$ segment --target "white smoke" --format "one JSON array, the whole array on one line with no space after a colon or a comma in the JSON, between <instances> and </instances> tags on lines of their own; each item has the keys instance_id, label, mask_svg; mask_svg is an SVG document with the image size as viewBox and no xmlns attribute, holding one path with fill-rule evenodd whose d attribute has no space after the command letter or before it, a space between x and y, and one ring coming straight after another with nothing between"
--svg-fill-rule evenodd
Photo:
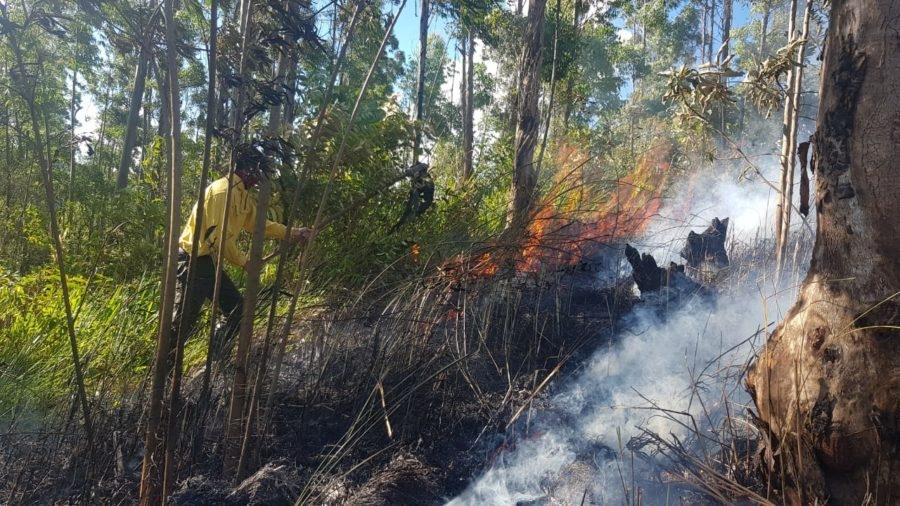
<instances>
[{"instance_id":1,"label":"white smoke","mask_svg":"<svg viewBox=\"0 0 900 506\"><path fill-rule=\"evenodd\" d=\"M669 193L666 203L649 226L647 235L635 243L641 251L652 254L662 266L670 261L683 262L678 255L689 230L700 231L706 228L714 217L729 218L728 241L749 244L772 239L775 207L777 194L763 179L772 184L778 184L779 161L777 156L769 155L756 160L762 174L751 173L748 177L741 177L729 171L716 171L714 167L699 171L690 178L677 184ZM797 219L793 226L798 227Z\"/></svg>"},{"instance_id":2,"label":"white smoke","mask_svg":"<svg viewBox=\"0 0 900 506\"><path fill-rule=\"evenodd\" d=\"M595 351L578 372L560 384L547 401L547 407L534 414L527 431L516 439L514 448L505 451L450 505L515 504L617 504L634 501L634 488L640 489L646 504L666 503L669 490L655 478L654 466L632 455L625 445L644 428L665 437L688 441L694 420L702 432L716 428L726 412L742 414L750 399L740 384L741 370L792 302L792 290L777 290L772 283L754 282L711 297L696 297L669 307L648 303L638 305L621 323L621 329L610 344ZM665 261L675 260L689 229L701 231L714 216L730 218L729 237L746 242L761 239L770 226L774 199L763 182L739 183L724 177L707 180L701 193L692 196L687 220L683 219L685 202L670 202L655 221L646 237L635 242ZM664 415L658 408L691 415L672 415L678 422Z\"/></svg>"}]
</instances>

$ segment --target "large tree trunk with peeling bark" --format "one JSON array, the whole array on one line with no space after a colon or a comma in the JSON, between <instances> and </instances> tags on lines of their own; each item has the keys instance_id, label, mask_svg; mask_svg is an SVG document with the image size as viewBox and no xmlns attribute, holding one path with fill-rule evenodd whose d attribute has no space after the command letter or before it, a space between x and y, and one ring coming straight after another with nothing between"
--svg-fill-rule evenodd
<instances>
[{"instance_id":1,"label":"large tree trunk with peeling bark","mask_svg":"<svg viewBox=\"0 0 900 506\"><path fill-rule=\"evenodd\" d=\"M900 498L900 301L897 295L900 286L900 180L895 176L900 147L897 137L900 114L900 40L895 35L900 6L886 0L833 1L823 70L819 120L815 143L818 232L810 269L795 306L768 342L747 377L760 416L779 451L776 460L790 479L786 486L785 502L810 505L818 498L826 498L833 504L898 504Z\"/></svg>"}]
</instances>

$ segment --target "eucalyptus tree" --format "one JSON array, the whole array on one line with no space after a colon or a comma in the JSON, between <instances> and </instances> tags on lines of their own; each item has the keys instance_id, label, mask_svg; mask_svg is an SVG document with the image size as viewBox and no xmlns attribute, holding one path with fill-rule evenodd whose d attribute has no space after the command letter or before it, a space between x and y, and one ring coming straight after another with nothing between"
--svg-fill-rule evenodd
<instances>
[{"instance_id":1,"label":"eucalyptus tree","mask_svg":"<svg viewBox=\"0 0 900 506\"><path fill-rule=\"evenodd\" d=\"M796 303L767 342L747 377L775 470L786 490L782 501L799 504L831 502L838 504L897 504L900 487L900 427L897 423L900 383L896 374L900 367L900 307L897 300L900 283L900 222L896 218L900 204L900 182L896 177L896 161L900 155L900 147L893 137L900 107L896 97L900 73L900 54L897 50L898 6L890 1L848 0L830 3L830 24L825 45L819 112L813 143L816 182L817 234L809 270Z\"/></svg>"},{"instance_id":2,"label":"eucalyptus tree","mask_svg":"<svg viewBox=\"0 0 900 506\"><path fill-rule=\"evenodd\" d=\"M130 167L133 155L133 150L137 137L137 129L140 112L143 102L145 87L149 65L149 61L152 56L155 19L160 13L156 6L155 0L151 0L146 9L136 9L138 24L136 30L134 42L138 49L127 120L122 149L121 159L118 166L116 182L117 188L122 189L127 186ZM114 2L112 4L127 5L123 2Z\"/></svg>"},{"instance_id":3,"label":"eucalyptus tree","mask_svg":"<svg viewBox=\"0 0 900 506\"><path fill-rule=\"evenodd\" d=\"M541 121L538 105L543 57L545 0L532 0L528 6L526 30L522 39L523 51L520 62L520 73L521 81L516 128L510 209L507 221L507 230L516 233L523 231L527 225L536 200L538 172L534 160L534 154L537 144Z\"/></svg>"},{"instance_id":4,"label":"eucalyptus tree","mask_svg":"<svg viewBox=\"0 0 900 506\"><path fill-rule=\"evenodd\" d=\"M429 16L430 8L430 0L421 0L420 9L419 45L418 62L417 81L415 99L415 119L417 123L414 137L412 158L413 163L418 163L419 161L422 138L422 130L421 125L424 115L424 106L425 98L427 57Z\"/></svg>"}]
</instances>

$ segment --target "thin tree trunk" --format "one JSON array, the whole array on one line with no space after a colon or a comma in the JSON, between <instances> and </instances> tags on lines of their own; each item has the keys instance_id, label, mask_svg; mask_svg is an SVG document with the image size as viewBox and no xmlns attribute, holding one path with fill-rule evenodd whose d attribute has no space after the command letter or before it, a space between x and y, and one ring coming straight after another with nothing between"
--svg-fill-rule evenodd
<instances>
[{"instance_id":1,"label":"thin tree trunk","mask_svg":"<svg viewBox=\"0 0 900 506\"><path fill-rule=\"evenodd\" d=\"M157 78L160 90L160 109L157 132L157 136L165 140L165 148L167 153L171 151L169 144L169 132L171 129L170 122L169 87L168 80L161 69L157 68ZM166 189L164 183L166 179L163 177L164 167L160 164L158 174L159 178L157 192L160 197L166 194Z\"/></svg>"},{"instance_id":2,"label":"thin tree trunk","mask_svg":"<svg viewBox=\"0 0 900 506\"><path fill-rule=\"evenodd\" d=\"M767 5L764 10L762 20L761 18L760 37L759 57L762 61L766 58L768 49L767 44L768 27L771 13L771 8Z\"/></svg>"},{"instance_id":3,"label":"thin tree trunk","mask_svg":"<svg viewBox=\"0 0 900 506\"><path fill-rule=\"evenodd\" d=\"M308 177L311 165L308 161L311 154L317 151L322 136L326 112L329 104L349 46L353 39L363 10L367 5L367 1L360 1L356 5L347 27L345 40L335 58L323 97L316 116L316 122L309 143L309 148L305 154L305 163L300 179L300 183L294 193L291 204L287 210L286 222L288 227L292 227L303 186ZM280 340L276 353L272 384L270 388L263 414L262 432L267 433L271 410L274 402L274 394L277 386L291 320L290 316L295 311L299 290L292 297L289 309L289 317L284 334L280 335ZM266 341L271 340L274 330L277 302L286 263L289 244L287 238L280 243L280 253L273 286L273 299L270 309L266 332Z\"/></svg>"},{"instance_id":4,"label":"thin tree trunk","mask_svg":"<svg viewBox=\"0 0 900 506\"><path fill-rule=\"evenodd\" d=\"M181 224L181 183L182 167L181 138L179 70L174 21L175 9L175 0L166 0L164 5L169 117L170 124L168 161L170 166L169 183L169 217L167 230L165 271L163 286L159 333L151 382L150 401L147 418L147 430L140 491L140 503L147 506L158 504L167 498L173 485L165 480L165 466L167 425L163 422L178 412L178 406L164 406L163 400L168 371L170 352L173 348L172 323L175 296L177 243L179 228ZM172 378L176 381L181 378Z\"/></svg>"},{"instance_id":5,"label":"thin tree trunk","mask_svg":"<svg viewBox=\"0 0 900 506\"><path fill-rule=\"evenodd\" d=\"M312 228L312 234L301 253L297 277L300 281L292 297L286 318L283 326L279 344L276 355L272 384L267 401L263 426L265 433L271 420L271 409L274 403L274 397L280 377L280 373L289 334L298 301L303 292L305 276L307 271L307 265L319 228L323 224L324 210L332 184L337 175L346 145L347 137L354 123L361 103L365 95L373 75L384 53L385 47L406 4L406 0L402 0L395 15L388 26L380 45L364 80L352 111L344 130L341 143L335 156L327 184L323 191ZM317 121L317 127L313 134L313 146L317 146L323 116L327 101L322 104L320 111L320 117ZM332 78L336 77L347 43L345 42L336 64ZM325 95L326 99L330 94L332 79ZM282 246L286 245L283 240ZM295 196L295 205L297 201Z\"/></svg>"},{"instance_id":6,"label":"thin tree trunk","mask_svg":"<svg viewBox=\"0 0 900 506\"><path fill-rule=\"evenodd\" d=\"M4 185L5 200L4 207L10 210L12 202L12 148L10 132L10 115L9 108L11 104L7 101L4 108L4 133L5 147L4 151L6 171L6 180L8 184ZM4 240L9 236L4 231Z\"/></svg>"},{"instance_id":7,"label":"thin tree trunk","mask_svg":"<svg viewBox=\"0 0 900 506\"><path fill-rule=\"evenodd\" d=\"M796 139L792 136L797 107L794 101L798 98L794 88L795 78L800 68L799 66L792 66L788 73L788 88L785 99L782 128L781 158L780 197L776 206L775 227L776 251L776 274L780 274L783 259L787 246L782 242L785 219L785 209L790 210L792 189L788 182L793 179L793 173L795 166L793 152ZM797 36L795 25L797 6L798 0L791 0L788 30L788 43L793 42Z\"/></svg>"},{"instance_id":8,"label":"thin tree trunk","mask_svg":"<svg viewBox=\"0 0 900 506\"><path fill-rule=\"evenodd\" d=\"M812 0L807 0L804 16L802 31L799 35L803 41L798 49L797 60L799 65L795 68L792 77L791 88L792 100L794 108L792 114L789 135L791 142L789 158L791 159L785 187L786 192L783 209L783 222L781 228L781 235L777 242L780 246L776 256L776 264L779 274L783 268L787 252L793 208L792 203L796 161L795 155L797 151L801 102L805 55L812 8Z\"/></svg>"},{"instance_id":9,"label":"thin tree trunk","mask_svg":"<svg viewBox=\"0 0 900 506\"><path fill-rule=\"evenodd\" d=\"M898 504L900 497L900 430L897 416L900 411L900 302L897 295L900 284L900 181L895 174L900 151L892 126L900 115L896 84L900 81L900 53L896 49L896 21L900 15L900 6L887 0L831 2L830 26L825 42L817 130L814 136L817 221L816 239L809 270L798 297L783 323L769 339L748 375L748 383L770 447L785 462L774 472L786 477L785 492L778 502L794 504Z\"/></svg>"},{"instance_id":10,"label":"thin tree trunk","mask_svg":"<svg viewBox=\"0 0 900 506\"><path fill-rule=\"evenodd\" d=\"M576 77L571 74L566 81L566 90L564 94L564 132L568 132L571 114L574 103L573 91ZM574 61L578 61L581 34L579 21L581 6L581 0L575 0L573 11L573 30L575 43L573 53Z\"/></svg>"},{"instance_id":11,"label":"thin tree trunk","mask_svg":"<svg viewBox=\"0 0 900 506\"><path fill-rule=\"evenodd\" d=\"M471 29L468 32L467 42L468 48L467 53L468 57L465 60L465 91L463 133L463 165L462 182L464 183L470 179L474 173L473 164L474 116L474 63L475 41L474 35Z\"/></svg>"},{"instance_id":12,"label":"thin tree trunk","mask_svg":"<svg viewBox=\"0 0 900 506\"><path fill-rule=\"evenodd\" d=\"M723 12L721 33L722 41L721 50L717 58L717 63L720 67L727 62L730 52L730 43L732 16L732 0L723 0ZM719 107L720 123L720 127L723 132L727 132L727 103L723 100ZM723 77L722 80L727 88L728 85L728 77Z\"/></svg>"},{"instance_id":13,"label":"thin tree trunk","mask_svg":"<svg viewBox=\"0 0 900 506\"><path fill-rule=\"evenodd\" d=\"M722 40L722 50L720 63L726 61L730 53L730 44L732 17L732 0L723 0L723 15L721 32Z\"/></svg>"},{"instance_id":14,"label":"thin tree trunk","mask_svg":"<svg viewBox=\"0 0 900 506\"><path fill-rule=\"evenodd\" d=\"M255 425L254 420L258 417L259 399L262 393L267 372L269 354L271 346L271 334L267 331L259 358L250 395L250 403L240 446L236 474L239 478L245 475L249 459L256 453L250 450L252 445ZM286 103L277 105L271 108L267 130L269 136L276 136L293 121L292 111ZM287 55L282 54L279 59L276 72L276 81L283 85L290 74L288 67L295 68L294 64ZM272 293L273 301L268 318L274 318L274 311L277 307L277 295ZM282 116L282 108L286 109Z\"/></svg>"},{"instance_id":15,"label":"thin tree trunk","mask_svg":"<svg viewBox=\"0 0 900 506\"><path fill-rule=\"evenodd\" d=\"M703 4L702 15L701 40L700 43L700 58L701 62L707 62L706 54L709 38L708 34L709 4L710 0L704 0Z\"/></svg>"},{"instance_id":16,"label":"thin tree trunk","mask_svg":"<svg viewBox=\"0 0 900 506\"><path fill-rule=\"evenodd\" d=\"M711 63L714 56L715 32L716 1L717 0L710 0L709 21L709 29L707 43L708 44L707 51L707 62Z\"/></svg>"},{"instance_id":17,"label":"thin tree trunk","mask_svg":"<svg viewBox=\"0 0 900 506\"><path fill-rule=\"evenodd\" d=\"M190 255L186 293L190 293L195 289L196 279L196 261L198 254L200 235L203 229L205 193L208 182L211 163L212 142L217 118L217 72L218 4L217 0L211 0L209 42L207 66L208 72L206 115L203 158L199 188L195 204L196 220ZM208 392L204 387L194 413L193 425L194 429L190 464L197 459L202 444L203 430L199 421L205 421L205 413L209 400ZM166 475L168 480L176 474L177 468L174 463L174 457L177 446L177 435L174 430L174 417L169 425L169 443L166 456ZM214 333L211 333L207 348L206 365L203 378L204 385L208 384L212 362ZM178 357L183 353L185 324L182 320L177 331ZM171 405L175 405L180 392L173 381ZM212 317L212 327L215 328L215 317ZM180 372L181 364L177 363L176 370ZM183 304L189 299L185 296ZM216 302L212 303L215 309ZM211 312L216 313L214 308Z\"/></svg>"},{"instance_id":18,"label":"thin tree trunk","mask_svg":"<svg viewBox=\"0 0 900 506\"><path fill-rule=\"evenodd\" d=\"M15 79L16 89L28 106L31 123L33 150L39 164L47 203L50 225L50 234L53 245L59 275L60 287L66 318L66 326L72 358L76 391L81 407L90 460L86 467L90 470L94 454L94 432L91 414L86 392L84 378L75 329L72 306L68 286L64 254L56 208L56 197L53 185L52 167L44 151L45 145L40 123L34 88L26 80L27 72L16 32L13 28L7 32L14 53L15 61L18 71ZM0 9L7 26L15 26L10 22L6 4L2 4Z\"/></svg>"},{"instance_id":19,"label":"thin tree trunk","mask_svg":"<svg viewBox=\"0 0 900 506\"><path fill-rule=\"evenodd\" d=\"M419 41L420 45L419 52L418 72L415 111L415 135L413 149L413 163L418 163L421 153L422 131L422 122L424 118L424 105L427 63L428 28L429 18L429 0L421 0L421 7L419 33Z\"/></svg>"},{"instance_id":20,"label":"thin tree trunk","mask_svg":"<svg viewBox=\"0 0 900 506\"><path fill-rule=\"evenodd\" d=\"M560 22L561 0L557 0L556 3L555 23L552 58L551 71L550 91L546 117L544 123L544 131L538 158L538 164L537 171L540 172L549 136L549 131L552 118L555 97L558 38Z\"/></svg>"},{"instance_id":21,"label":"thin tree trunk","mask_svg":"<svg viewBox=\"0 0 900 506\"><path fill-rule=\"evenodd\" d=\"M208 71L208 79L203 164L201 172L201 181L196 204L197 214L197 224L192 244L188 287L194 285L194 260L197 255L199 232L202 228L203 206L211 163L212 149L212 142L218 116L217 78L218 38L218 0L210 0L210 11L209 46L207 65ZM192 465L199 456L202 447L210 393L209 390L216 323L218 292L219 286L214 283L214 295L211 310L211 331L209 336L201 389L194 418L190 461Z\"/></svg>"},{"instance_id":22,"label":"thin tree trunk","mask_svg":"<svg viewBox=\"0 0 900 506\"><path fill-rule=\"evenodd\" d=\"M210 356L207 356L207 366L204 372L200 397L202 403L198 412L198 426L193 450L195 454L200 451L198 445L202 445L205 429L209 398L211 393L210 386L212 372ZM210 328L208 341L210 345L209 354L216 337L216 326L219 315L217 302L220 295L223 272L224 254L224 248L217 248L213 289L213 302L210 314ZM249 12L251 0L243 0L240 5L239 15L242 33L242 53L240 58L238 71L240 76L244 75L245 56L244 52L248 43L248 34ZM235 171L233 156L229 162L229 169L227 175L228 184L225 197L225 206L223 210L221 238L225 236L230 226L230 209L233 197L233 185L232 181ZM243 125L242 117L239 112L242 106L241 92L239 90L232 112L232 125L235 131L232 142L236 142L240 137L240 130ZM216 117L222 111L217 106ZM220 98L224 96L224 90L219 93Z\"/></svg>"},{"instance_id":23,"label":"thin tree trunk","mask_svg":"<svg viewBox=\"0 0 900 506\"><path fill-rule=\"evenodd\" d=\"M235 374L229 407L225 422L223 473L227 478L234 478L239 456L241 431L243 423L249 349L258 292L261 251L263 239L259 225L260 218L264 227L270 192L270 186L267 180L261 185L257 209L257 222L254 227L249 263L245 268L247 273L243 311L238 338L238 344L235 356ZM244 0L241 4L240 12L241 26L241 53L239 61L239 75L244 76L246 71L246 64L250 41L250 23L253 5L252 0ZM232 141L235 145L239 141L244 124L243 107L245 95L242 87L237 93L234 106L233 119L234 135ZM216 279L220 278L222 266L222 251L216 266ZM235 163L232 153L230 174L234 172Z\"/></svg>"},{"instance_id":24,"label":"thin tree trunk","mask_svg":"<svg viewBox=\"0 0 900 506\"><path fill-rule=\"evenodd\" d=\"M71 146L69 152L69 182L67 194L67 201L71 201L73 195L76 163L75 162L78 145L75 141L75 135L77 106L76 102L77 94L77 84L78 68L76 61L72 76L72 84L70 100L70 121L69 130Z\"/></svg>"},{"instance_id":25,"label":"thin tree trunk","mask_svg":"<svg viewBox=\"0 0 900 506\"><path fill-rule=\"evenodd\" d=\"M236 481L243 479L238 468L244 424L249 422L246 418L246 403L250 364L250 351L260 280L260 274L262 266L262 252L268 205L271 195L271 184L267 177L262 177L260 183L256 214L248 263L245 268L246 276L244 303L234 362L234 377L229 408L225 424L223 466L223 473L226 478Z\"/></svg>"},{"instance_id":26,"label":"thin tree trunk","mask_svg":"<svg viewBox=\"0 0 900 506\"><path fill-rule=\"evenodd\" d=\"M466 133L465 129L466 123L468 106L467 103L468 98L467 89L467 48L468 46L466 37L461 37L459 45L461 72L460 88L461 122L463 130L463 140L461 148L462 150L461 169L459 173L459 177L457 182L460 187L469 178L466 172L465 149L465 139Z\"/></svg>"},{"instance_id":27,"label":"thin tree trunk","mask_svg":"<svg viewBox=\"0 0 900 506\"><path fill-rule=\"evenodd\" d=\"M119 190L124 189L127 185L134 146L137 138L137 126L140 116L140 111L144 94L148 65L148 61L150 57L149 34L144 34L142 40L135 72L133 89L130 100L129 113L126 125L126 130L121 159L118 168L116 185ZM151 30L147 26L145 32Z\"/></svg>"},{"instance_id":28,"label":"thin tree trunk","mask_svg":"<svg viewBox=\"0 0 900 506\"><path fill-rule=\"evenodd\" d=\"M523 42L524 52L522 59L520 95L515 143L511 206L506 229L511 232L518 233L526 227L536 196L538 175L534 162L534 152L537 144L541 120L538 107L538 97L540 90L540 73L542 62L544 19L546 0L533 0L529 6L527 28Z\"/></svg>"}]
</instances>

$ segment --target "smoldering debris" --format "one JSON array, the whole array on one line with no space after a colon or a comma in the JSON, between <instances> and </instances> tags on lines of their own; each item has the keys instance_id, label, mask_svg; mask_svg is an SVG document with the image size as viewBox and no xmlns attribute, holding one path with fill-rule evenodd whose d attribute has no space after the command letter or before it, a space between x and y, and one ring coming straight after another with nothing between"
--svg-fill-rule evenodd
<instances>
[{"instance_id":1,"label":"smoldering debris","mask_svg":"<svg viewBox=\"0 0 900 506\"><path fill-rule=\"evenodd\" d=\"M601 348L587 361L581 371L552 394L543 412L533 414L529 427L520 426L507 437L518 439L512 450L501 455L463 494L449 503L453 505L538 503L543 504L615 504L633 501L639 493L645 504L665 503L666 493L676 494L652 458L642 459L627 447L628 442L645 430L674 437L701 454L711 450L710 443L701 436L713 436L728 412L749 400L738 382L747 357L760 328L767 327L766 315L772 319L774 302L750 287L733 294L724 294L713 300L708 297L688 297L661 316L657 305L639 304L622 322L624 330L621 340L608 348ZM673 414L671 419L660 415L661 411Z\"/></svg>"},{"instance_id":2,"label":"smoldering debris","mask_svg":"<svg viewBox=\"0 0 900 506\"><path fill-rule=\"evenodd\" d=\"M660 268L653 256L646 253L642 255L632 245L626 244L625 253L627 259L633 270L632 276L635 283L642 294L646 294L664 289L675 289L689 291L694 291L700 287L686 276L684 266L671 262L667 268Z\"/></svg>"},{"instance_id":3,"label":"smoldering debris","mask_svg":"<svg viewBox=\"0 0 900 506\"><path fill-rule=\"evenodd\" d=\"M689 230L685 245L680 252L681 257L685 259L688 266L694 269L700 269L705 264L709 264L717 268L722 268L729 265L729 259L725 247L729 218L721 220L715 216L706 230L699 234Z\"/></svg>"},{"instance_id":4,"label":"smoldering debris","mask_svg":"<svg viewBox=\"0 0 900 506\"><path fill-rule=\"evenodd\" d=\"M575 375L550 389L542 411L533 413L527 425L521 423L506 433L507 447L450 505L511 504L573 505L638 503L657 504L699 500L698 492L678 488L679 478L662 466L661 457L652 446L636 444L649 434L657 434L693 455L717 456L724 425L750 401L739 380L756 343L781 317L793 294L769 282L756 258L747 255L759 241L768 203L766 195L745 195L729 185L723 189L718 185L703 194L704 211L738 209L737 229L742 235L730 239L743 247L728 249L728 231L734 220L713 218L704 232L690 231L659 218L646 238L637 238L626 254L642 299L619 323L618 340L596 350ZM699 216L696 205L680 203L660 214ZM687 265L657 263L657 259L668 260L674 246ZM760 276L734 276L733 272L756 271ZM672 290L676 284L696 289ZM751 213L740 211L742 205L756 210Z\"/></svg>"}]
</instances>

